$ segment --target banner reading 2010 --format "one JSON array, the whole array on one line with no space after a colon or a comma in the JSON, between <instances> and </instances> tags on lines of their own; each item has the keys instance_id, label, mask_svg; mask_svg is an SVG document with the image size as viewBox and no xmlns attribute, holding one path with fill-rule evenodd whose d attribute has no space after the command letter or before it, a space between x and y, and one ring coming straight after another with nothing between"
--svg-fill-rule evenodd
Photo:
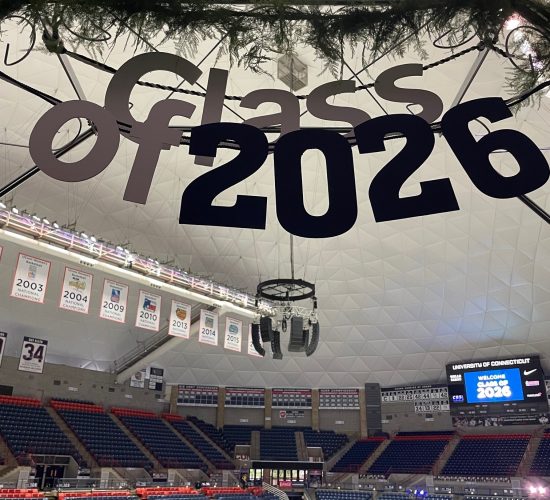
<instances>
[{"instance_id":1,"label":"banner reading 2010","mask_svg":"<svg viewBox=\"0 0 550 500\"><path fill-rule=\"evenodd\" d=\"M19 254L18 260L11 292L11 296L17 298L33 302L43 303L44 301L51 263L47 261L23 254Z\"/></svg>"},{"instance_id":2,"label":"banner reading 2010","mask_svg":"<svg viewBox=\"0 0 550 500\"><path fill-rule=\"evenodd\" d=\"M161 301L161 296L159 295L153 294L143 290L140 290L138 302L138 305L136 321L136 327L150 330L158 332L160 323Z\"/></svg>"}]
</instances>

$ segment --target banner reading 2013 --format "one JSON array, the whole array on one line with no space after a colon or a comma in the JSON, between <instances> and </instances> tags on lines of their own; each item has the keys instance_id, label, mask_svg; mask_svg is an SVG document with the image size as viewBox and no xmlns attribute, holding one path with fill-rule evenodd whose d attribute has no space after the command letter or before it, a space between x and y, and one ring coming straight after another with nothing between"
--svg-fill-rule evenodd
<instances>
[{"instance_id":1,"label":"banner reading 2013","mask_svg":"<svg viewBox=\"0 0 550 500\"><path fill-rule=\"evenodd\" d=\"M136 327L150 330L158 332L160 323L161 301L161 296L142 290L140 290L138 302L138 307L136 321Z\"/></svg>"},{"instance_id":2,"label":"banner reading 2013","mask_svg":"<svg viewBox=\"0 0 550 500\"><path fill-rule=\"evenodd\" d=\"M93 277L91 274L67 267L66 266L59 307L63 309L85 314L88 314Z\"/></svg>"},{"instance_id":3,"label":"banner reading 2013","mask_svg":"<svg viewBox=\"0 0 550 500\"><path fill-rule=\"evenodd\" d=\"M126 314L128 294L129 286L111 280L105 279L101 303L100 316L101 318L117 322L124 323Z\"/></svg>"},{"instance_id":4,"label":"banner reading 2013","mask_svg":"<svg viewBox=\"0 0 550 500\"><path fill-rule=\"evenodd\" d=\"M17 298L33 302L43 303L44 301L51 263L47 261L23 254L19 254L17 266L12 287L11 296Z\"/></svg>"},{"instance_id":5,"label":"banner reading 2013","mask_svg":"<svg viewBox=\"0 0 550 500\"><path fill-rule=\"evenodd\" d=\"M191 305L175 300L172 300L171 312L169 322L169 326L168 335L177 336L182 338L189 339L191 318Z\"/></svg>"},{"instance_id":6,"label":"banner reading 2013","mask_svg":"<svg viewBox=\"0 0 550 500\"><path fill-rule=\"evenodd\" d=\"M201 311L199 333L199 342L200 342L212 345L218 345L218 314L214 312L202 309Z\"/></svg>"},{"instance_id":7,"label":"banner reading 2013","mask_svg":"<svg viewBox=\"0 0 550 500\"><path fill-rule=\"evenodd\" d=\"M224 348L226 349L241 352L242 327L242 321L227 317L226 316L226 323L224 343Z\"/></svg>"}]
</instances>

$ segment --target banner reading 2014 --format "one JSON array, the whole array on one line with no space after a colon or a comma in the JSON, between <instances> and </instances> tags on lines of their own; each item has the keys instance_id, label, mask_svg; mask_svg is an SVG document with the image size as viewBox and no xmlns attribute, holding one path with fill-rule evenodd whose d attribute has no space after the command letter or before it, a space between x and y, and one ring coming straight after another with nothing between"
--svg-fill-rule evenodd
<instances>
[{"instance_id":1,"label":"banner reading 2014","mask_svg":"<svg viewBox=\"0 0 550 500\"><path fill-rule=\"evenodd\" d=\"M218 314L214 312L202 309L204 310L201 310L199 336L199 342L200 342L212 345L218 345Z\"/></svg>"},{"instance_id":2,"label":"banner reading 2014","mask_svg":"<svg viewBox=\"0 0 550 500\"><path fill-rule=\"evenodd\" d=\"M21 299L33 302L43 303L44 301L51 263L47 261L23 254L19 254L17 266L12 287L11 296Z\"/></svg>"},{"instance_id":3,"label":"banner reading 2014","mask_svg":"<svg viewBox=\"0 0 550 500\"><path fill-rule=\"evenodd\" d=\"M59 308L85 314L88 314L93 277L91 274L67 267L66 266Z\"/></svg>"},{"instance_id":4,"label":"banner reading 2014","mask_svg":"<svg viewBox=\"0 0 550 500\"><path fill-rule=\"evenodd\" d=\"M124 323L126 313L129 286L111 280L105 279L101 303L100 316L101 318L117 322Z\"/></svg>"},{"instance_id":5,"label":"banner reading 2014","mask_svg":"<svg viewBox=\"0 0 550 500\"><path fill-rule=\"evenodd\" d=\"M226 325L224 343L224 348L226 349L241 352L242 326L242 321L227 317L226 320Z\"/></svg>"},{"instance_id":6,"label":"banner reading 2014","mask_svg":"<svg viewBox=\"0 0 550 500\"><path fill-rule=\"evenodd\" d=\"M142 290L140 290L138 302L138 307L136 321L136 327L150 330L158 332L160 322L161 300L161 296Z\"/></svg>"},{"instance_id":7,"label":"banner reading 2014","mask_svg":"<svg viewBox=\"0 0 550 500\"><path fill-rule=\"evenodd\" d=\"M172 300L171 312L169 322L169 326L168 335L177 336L182 338L189 339L191 318L191 305L175 300Z\"/></svg>"}]
</instances>

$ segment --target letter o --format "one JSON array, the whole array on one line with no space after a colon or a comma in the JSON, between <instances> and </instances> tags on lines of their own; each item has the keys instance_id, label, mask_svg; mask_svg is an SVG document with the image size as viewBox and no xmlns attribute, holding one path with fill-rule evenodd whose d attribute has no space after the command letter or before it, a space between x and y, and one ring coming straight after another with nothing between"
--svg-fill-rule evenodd
<instances>
[{"instance_id":1,"label":"letter o","mask_svg":"<svg viewBox=\"0 0 550 500\"><path fill-rule=\"evenodd\" d=\"M87 180L101 173L110 163L117 152L120 139L118 125L111 113L95 103L75 100L58 104L46 112L37 122L30 136L29 145L30 154L39 169L49 176L55 179L68 182L77 182ZM93 123L97 131L97 138L96 143L90 152L81 160L68 164L59 160L52 151L52 144L54 136L62 125L73 118L84 118Z\"/></svg>"}]
</instances>

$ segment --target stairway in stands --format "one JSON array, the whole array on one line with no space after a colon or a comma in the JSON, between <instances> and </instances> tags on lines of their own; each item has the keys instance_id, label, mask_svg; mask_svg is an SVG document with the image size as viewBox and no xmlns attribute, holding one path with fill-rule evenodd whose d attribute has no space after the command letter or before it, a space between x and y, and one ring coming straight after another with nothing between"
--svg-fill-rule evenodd
<instances>
[{"instance_id":1,"label":"stairway in stands","mask_svg":"<svg viewBox=\"0 0 550 500\"><path fill-rule=\"evenodd\" d=\"M84 446L78 438L69 427L55 409L51 407L46 407L46 410L58 426L64 433L69 439L73 445L84 459L90 468L98 468L99 466L97 462Z\"/></svg>"}]
</instances>

